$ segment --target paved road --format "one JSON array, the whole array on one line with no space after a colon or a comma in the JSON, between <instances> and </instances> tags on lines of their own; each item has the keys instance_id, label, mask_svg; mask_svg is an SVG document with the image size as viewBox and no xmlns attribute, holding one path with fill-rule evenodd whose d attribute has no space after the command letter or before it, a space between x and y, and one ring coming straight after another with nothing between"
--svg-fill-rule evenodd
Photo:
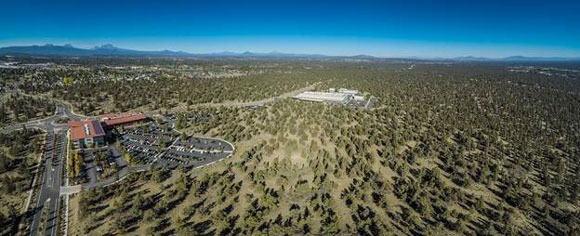
<instances>
[{"instance_id":1,"label":"paved road","mask_svg":"<svg viewBox=\"0 0 580 236\"><path fill-rule=\"evenodd\" d=\"M92 189L98 187L106 186L115 182L127 176L131 172L130 167L126 161L122 157L121 153L113 144L109 144L107 148L112 155L115 159L116 164L119 169L118 176L112 176L106 179L95 181L90 181L81 185L83 189ZM144 170L148 169L148 165L147 168L143 167L136 168L139 170L143 169ZM93 164L94 166L94 161Z\"/></svg>"},{"instance_id":2,"label":"paved road","mask_svg":"<svg viewBox=\"0 0 580 236\"><path fill-rule=\"evenodd\" d=\"M30 121L22 123L9 125L4 127L0 130L1 133L8 133L24 128L24 127L29 128L37 128L42 129L46 131L54 130L58 131L59 130L66 130L66 124L59 124L55 121L60 118L68 118L72 120L81 120L87 117L78 115L73 113L69 104L56 104L56 111L54 115L49 117L37 120Z\"/></svg>"},{"instance_id":3,"label":"paved road","mask_svg":"<svg viewBox=\"0 0 580 236\"><path fill-rule=\"evenodd\" d=\"M29 235L48 235L52 236L57 234L58 219L60 199L60 191L62 178L63 160L66 150L66 124L59 124L55 121L60 118L67 118L71 120L80 120L86 117L72 113L70 104L58 103L56 107L55 115L41 119L18 124L15 124L4 127L0 130L1 133L9 133L22 128L36 128L44 130L47 134L47 143L40 166L44 169L42 174L42 179L38 185L40 185L37 199L31 199L37 203L34 209L28 209L26 222L30 222ZM41 215L46 207L47 209L44 217ZM39 233L39 227L43 224L43 230Z\"/></svg>"},{"instance_id":4,"label":"paved road","mask_svg":"<svg viewBox=\"0 0 580 236\"><path fill-rule=\"evenodd\" d=\"M84 163L88 163L86 164L85 165L86 173L90 184L94 184L98 181L97 174L97 167L95 159L94 154L90 152L87 152L84 156Z\"/></svg>"},{"instance_id":5,"label":"paved road","mask_svg":"<svg viewBox=\"0 0 580 236\"><path fill-rule=\"evenodd\" d=\"M52 153L52 156L45 158L44 165L45 169L38 196L37 205L33 212L32 220L30 230L30 235L48 235L52 236L57 234L60 197L60 192L62 177L62 173L64 161L63 160L66 150L66 124L56 124L55 121L59 118L68 118L72 120L80 120L84 117L72 113L70 105L66 104L58 104L56 110L55 115L39 121L28 122L30 126L40 128L46 130L49 136L56 136L55 147L50 148L53 150L46 150L45 154ZM44 207L48 207L48 213L45 219L41 216ZM44 232L39 232L39 226L44 223Z\"/></svg>"},{"instance_id":6,"label":"paved road","mask_svg":"<svg viewBox=\"0 0 580 236\"><path fill-rule=\"evenodd\" d=\"M36 208L33 210L32 223L30 229L30 235L56 235L60 200L60 193L63 157L66 147L66 133L62 131L56 133L49 131L47 135L56 137L50 139L55 141L54 144L47 145L47 149L45 153L44 169L43 178L40 184L40 190ZM41 222L43 209L48 207L47 214L44 218L45 222ZM39 231L39 226L44 223L43 231Z\"/></svg>"}]
</instances>

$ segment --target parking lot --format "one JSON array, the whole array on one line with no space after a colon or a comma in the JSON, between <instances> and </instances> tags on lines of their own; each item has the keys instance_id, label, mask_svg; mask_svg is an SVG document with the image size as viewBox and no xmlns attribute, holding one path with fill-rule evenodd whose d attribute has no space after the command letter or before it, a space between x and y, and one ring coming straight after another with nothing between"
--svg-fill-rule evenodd
<instances>
[{"instance_id":1,"label":"parking lot","mask_svg":"<svg viewBox=\"0 0 580 236\"><path fill-rule=\"evenodd\" d=\"M224 141L215 139L211 139L194 137L190 137L185 142L181 142L184 144L182 147L190 149L194 149L194 148L202 150L215 151L233 151L233 147L231 145Z\"/></svg>"},{"instance_id":2,"label":"parking lot","mask_svg":"<svg viewBox=\"0 0 580 236\"><path fill-rule=\"evenodd\" d=\"M92 185L96 184L99 180L107 178L111 176L121 168L117 163L117 158L121 157L113 155L112 151L107 148L103 148L98 150L83 150L80 154L84 160L83 167L83 171L81 175L82 181L84 183L88 183Z\"/></svg>"},{"instance_id":3,"label":"parking lot","mask_svg":"<svg viewBox=\"0 0 580 236\"><path fill-rule=\"evenodd\" d=\"M160 150L158 146L150 143L144 142L142 143L143 140L135 139L120 139L120 143L131 156L139 159L145 164L151 164L154 160L156 156L160 154Z\"/></svg>"},{"instance_id":4,"label":"parking lot","mask_svg":"<svg viewBox=\"0 0 580 236\"><path fill-rule=\"evenodd\" d=\"M227 142L217 139L194 137L189 137L185 140L180 140L178 132L169 128L164 128L153 120L138 127L123 130L118 136L119 142L130 155L144 164L154 164L157 166L165 166L169 168L174 168L180 165L187 167L195 167L209 163L228 157L233 151L233 146Z\"/></svg>"}]
</instances>

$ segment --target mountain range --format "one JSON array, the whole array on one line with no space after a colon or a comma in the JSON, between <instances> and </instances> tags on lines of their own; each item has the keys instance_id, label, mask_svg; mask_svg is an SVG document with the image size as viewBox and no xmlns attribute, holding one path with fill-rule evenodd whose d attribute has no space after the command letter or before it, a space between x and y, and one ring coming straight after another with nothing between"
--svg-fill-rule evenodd
<instances>
[{"instance_id":1,"label":"mountain range","mask_svg":"<svg viewBox=\"0 0 580 236\"><path fill-rule=\"evenodd\" d=\"M90 56L113 56L136 57L326 57L325 55L311 54L295 54L275 52L265 53L256 53L247 51L242 53L230 52L207 53L203 54L196 54L180 51L172 51L168 50L156 51L144 51L118 48L110 44L106 44L88 49L76 48L69 44L59 46L61 45L45 44L47 45L17 46L12 46L0 48L0 55L18 55L41 56L81 56L85 57Z\"/></svg>"},{"instance_id":2,"label":"mountain range","mask_svg":"<svg viewBox=\"0 0 580 236\"><path fill-rule=\"evenodd\" d=\"M110 44L106 44L88 49L74 47L69 44L61 45L45 44L47 45L18 46L0 47L0 55L16 55L39 56L51 56L80 57L103 56L136 57L244 57L248 58L257 57L290 58L344 58L360 60L366 60L385 59L383 58L366 55L344 56L342 57L330 56L319 54L302 54L274 52L266 53L258 53L246 51L242 53L232 52L225 52L197 54L180 51L172 51L168 50L156 51L144 51L118 48ZM460 61L472 62L490 62L497 61L514 62L537 61L580 61L580 57L536 57L514 56L499 58L493 58L468 56L466 57L442 58L432 58L410 57L407 59L423 60Z\"/></svg>"}]
</instances>

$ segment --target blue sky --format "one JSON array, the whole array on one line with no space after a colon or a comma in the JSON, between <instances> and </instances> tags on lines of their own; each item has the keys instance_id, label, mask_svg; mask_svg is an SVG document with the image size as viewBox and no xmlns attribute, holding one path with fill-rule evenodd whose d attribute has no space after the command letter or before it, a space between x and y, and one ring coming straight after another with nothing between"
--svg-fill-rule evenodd
<instances>
[{"instance_id":1,"label":"blue sky","mask_svg":"<svg viewBox=\"0 0 580 236\"><path fill-rule=\"evenodd\" d=\"M0 46L42 44L48 43L59 44L71 43L75 46L87 48L107 43L111 43L119 47L146 50L170 49L198 53L228 51L315 53L331 55L350 55L363 54L392 57L407 56L432 57L475 56L498 57L515 55L534 56L580 56L580 1L476 1L419 1L415 0L405 1L301 1L179 1L171 0L155 1L111 0L91 1L64 1L0 0Z\"/></svg>"}]
</instances>

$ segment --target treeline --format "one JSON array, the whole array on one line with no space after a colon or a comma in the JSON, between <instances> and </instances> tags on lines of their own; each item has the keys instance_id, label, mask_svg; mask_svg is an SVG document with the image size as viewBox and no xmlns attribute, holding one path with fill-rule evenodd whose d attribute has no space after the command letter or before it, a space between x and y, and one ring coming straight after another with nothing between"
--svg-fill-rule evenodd
<instances>
[{"instance_id":1,"label":"treeline","mask_svg":"<svg viewBox=\"0 0 580 236\"><path fill-rule=\"evenodd\" d=\"M122 112L141 107L146 106L150 109L172 108L178 105L190 105L203 103L242 102L258 100L272 97L307 86L323 79L307 70L303 69L292 69L285 72L279 68L251 68L245 67L223 68L203 67L199 69L192 65L182 68L177 65L175 69L171 67L131 69L93 68L79 68L73 67L48 70L36 71L30 76L25 76L33 72L23 72L23 78L18 87L30 94L41 94L50 93L56 97L70 102L81 112L92 115L113 112Z\"/></svg>"}]
</instances>

